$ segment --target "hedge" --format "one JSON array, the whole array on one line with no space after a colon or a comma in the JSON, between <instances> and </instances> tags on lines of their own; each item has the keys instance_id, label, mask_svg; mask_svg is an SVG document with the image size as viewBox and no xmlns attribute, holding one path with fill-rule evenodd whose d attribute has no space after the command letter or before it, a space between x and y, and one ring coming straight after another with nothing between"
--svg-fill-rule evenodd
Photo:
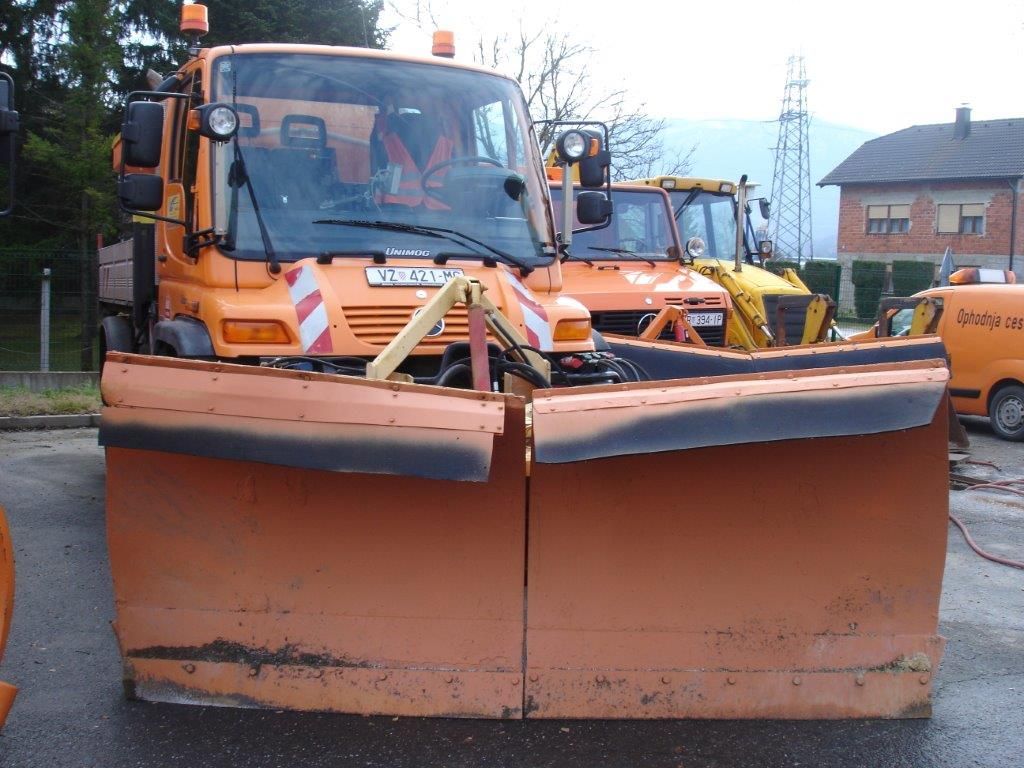
<instances>
[{"instance_id":1,"label":"hedge","mask_svg":"<svg viewBox=\"0 0 1024 768\"><path fill-rule=\"evenodd\" d=\"M876 317L886 276L886 263L878 261L856 260L852 264L852 281L855 287L854 304L857 317L863 320L871 320Z\"/></svg>"},{"instance_id":2,"label":"hedge","mask_svg":"<svg viewBox=\"0 0 1024 768\"><path fill-rule=\"evenodd\" d=\"M908 296L931 287L934 280L935 268L933 263L903 260L898 260L892 262L892 272L893 294L900 297Z\"/></svg>"},{"instance_id":3,"label":"hedge","mask_svg":"<svg viewBox=\"0 0 1024 768\"><path fill-rule=\"evenodd\" d=\"M800 274L801 278L813 293L827 294L838 303L839 299L838 293L841 268L838 262L826 260L812 260L806 262Z\"/></svg>"},{"instance_id":4,"label":"hedge","mask_svg":"<svg viewBox=\"0 0 1024 768\"><path fill-rule=\"evenodd\" d=\"M790 268L798 272L800 268L799 263L795 261L770 259L765 264L766 268L771 272L777 275L781 275L785 269Z\"/></svg>"}]
</instances>

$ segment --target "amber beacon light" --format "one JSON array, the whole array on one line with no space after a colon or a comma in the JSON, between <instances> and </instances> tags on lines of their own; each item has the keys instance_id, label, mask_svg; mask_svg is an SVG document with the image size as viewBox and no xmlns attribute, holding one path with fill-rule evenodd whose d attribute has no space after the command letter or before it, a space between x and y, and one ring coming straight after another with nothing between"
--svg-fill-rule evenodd
<instances>
[{"instance_id":1,"label":"amber beacon light","mask_svg":"<svg viewBox=\"0 0 1024 768\"><path fill-rule=\"evenodd\" d=\"M454 58L455 53L454 38L454 34L452 31L438 30L433 33L432 50L432 55L447 58Z\"/></svg>"},{"instance_id":2,"label":"amber beacon light","mask_svg":"<svg viewBox=\"0 0 1024 768\"><path fill-rule=\"evenodd\" d=\"M191 34L198 37L207 34L209 30L208 15L208 10L205 5L197 4L187 4L182 6L180 24L180 31L185 34Z\"/></svg>"}]
</instances>

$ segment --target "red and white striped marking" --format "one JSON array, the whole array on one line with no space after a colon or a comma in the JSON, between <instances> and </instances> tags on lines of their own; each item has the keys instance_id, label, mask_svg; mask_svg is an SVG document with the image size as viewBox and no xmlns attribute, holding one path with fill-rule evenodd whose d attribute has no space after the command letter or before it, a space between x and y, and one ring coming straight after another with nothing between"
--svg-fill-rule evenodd
<instances>
[{"instance_id":1,"label":"red and white striped marking","mask_svg":"<svg viewBox=\"0 0 1024 768\"><path fill-rule=\"evenodd\" d=\"M297 315L300 339L304 354L329 354L333 352L327 312L317 281L312 269L306 266L301 266L284 274Z\"/></svg>"},{"instance_id":2,"label":"red and white striped marking","mask_svg":"<svg viewBox=\"0 0 1024 768\"><path fill-rule=\"evenodd\" d=\"M552 333L546 310L538 303L529 290L510 271L506 270L509 282L513 289L523 314L528 344L543 351L553 351L553 344Z\"/></svg>"}]
</instances>

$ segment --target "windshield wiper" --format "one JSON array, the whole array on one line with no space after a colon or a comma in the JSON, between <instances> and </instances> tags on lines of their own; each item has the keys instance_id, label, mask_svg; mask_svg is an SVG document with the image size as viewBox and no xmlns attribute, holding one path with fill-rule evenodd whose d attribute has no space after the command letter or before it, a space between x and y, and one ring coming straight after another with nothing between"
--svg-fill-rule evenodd
<instances>
[{"instance_id":1,"label":"windshield wiper","mask_svg":"<svg viewBox=\"0 0 1024 768\"><path fill-rule=\"evenodd\" d=\"M226 250L234 250L237 231L238 199L238 187L244 184L248 192L256 221L261 237L269 272L273 274L281 273L281 267L271 241L268 229L261 213L257 198L243 158L236 133L234 140L234 160L229 171L229 183L232 187L231 205L229 215L228 237L224 246Z\"/></svg>"},{"instance_id":2,"label":"windshield wiper","mask_svg":"<svg viewBox=\"0 0 1024 768\"><path fill-rule=\"evenodd\" d=\"M228 226L228 234L223 247L227 250L233 251L236 246L238 210L238 187L244 184L247 189L263 245L268 270L272 276L281 273L281 267L271 240L268 229L261 213L255 192L244 161L236 130L233 140L233 161L229 171L228 183L232 188ZM233 68L233 52L228 62L232 68L232 105L237 111L237 74Z\"/></svg>"},{"instance_id":3,"label":"windshield wiper","mask_svg":"<svg viewBox=\"0 0 1024 768\"><path fill-rule=\"evenodd\" d=\"M562 259L563 263L564 261L573 260L582 261L589 266L593 267L594 265L593 261L583 256L574 254L567 250L563 251L564 255Z\"/></svg>"},{"instance_id":4,"label":"windshield wiper","mask_svg":"<svg viewBox=\"0 0 1024 768\"><path fill-rule=\"evenodd\" d=\"M603 252L615 253L617 255L632 256L637 258L634 260L641 260L647 262L650 266L655 267L656 265L654 261L637 253L637 252L619 248L588 246L588 249Z\"/></svg>"},{"instance_id":5,"label":"windshield wiper","mask_svg":"<svg viewBox=\"0 0 1024 768\"><path fill-rule=\"evenodd\" d=\"M674 218L678 219L684 209L691 204L696 197L701 191L699 187L694 187L688 194L682 203L674 212Z\"/></svg>"},{"instance_id":6,"label":"windshield wiper","mask_svg":"<svg viewBox=\"0 0 1024 768\"><path fill-rule=\"evenodd\" d=\"M445 239L465 247L467 242L480 246L496 256L499 260L518 268L524 276L532 272L533 268L515 257L482 241L456 230L430 225L418 225L379 220L331 219L313 220L313 224L327 224L341 226L349 226L397 231L426 236ZM476 252L465 256L475 256L486 259L486 255Z\"/></svg>"}]
</instances>

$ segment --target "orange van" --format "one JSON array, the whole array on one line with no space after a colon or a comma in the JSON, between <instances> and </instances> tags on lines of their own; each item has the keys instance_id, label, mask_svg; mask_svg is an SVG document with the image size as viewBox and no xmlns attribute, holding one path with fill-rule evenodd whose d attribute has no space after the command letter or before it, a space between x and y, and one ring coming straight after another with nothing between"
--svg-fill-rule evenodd
<instances>
[{"instance_id":1,"label":"orange van","mask_svg":"<svg viewBox=\"0 0 1024 768\"><path fill-rule=\"evenodd\" d=\"M925 290L914 296L940 298L944 307L937 329L947 349L951 369L950 392L957 414L989 416L994 431L1002 438L1017 441L1024 440L1024 284L983 283L944 286ZM909 326L912 310L901 310L891 321L893 335L905 334Z\"/></svg>"}]
</instances>

